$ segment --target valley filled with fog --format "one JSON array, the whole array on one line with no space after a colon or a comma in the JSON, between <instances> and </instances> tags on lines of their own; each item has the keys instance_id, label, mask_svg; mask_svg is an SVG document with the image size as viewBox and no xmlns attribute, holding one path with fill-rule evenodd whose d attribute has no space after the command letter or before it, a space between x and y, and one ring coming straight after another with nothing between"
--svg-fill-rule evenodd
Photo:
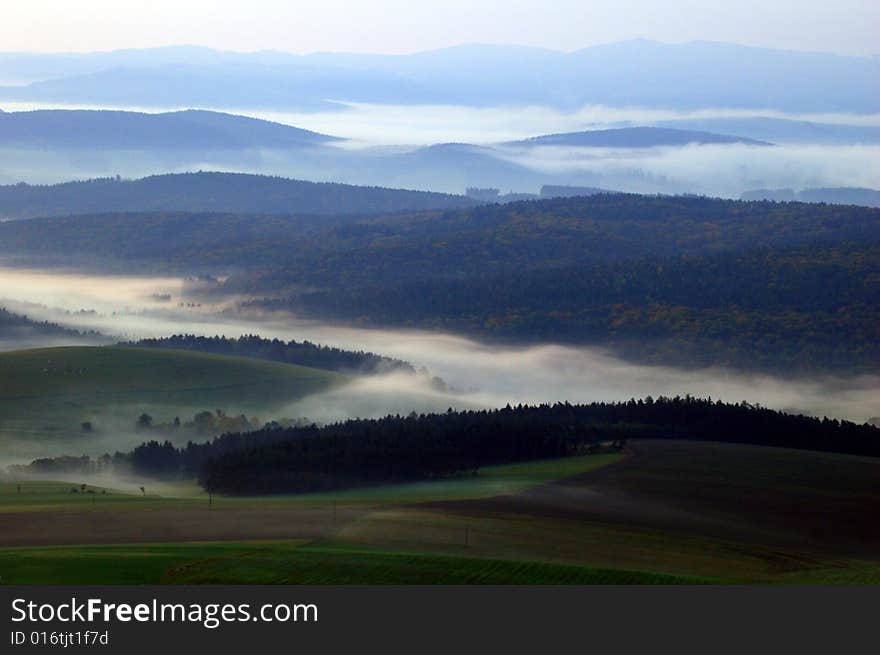
<instances>
[{"instance_id":1,"label":"valley filled with fog","mask_svg":"<svg viewBox=\"0 0 880 655\"><path fill-rule=\"evenodd\" d=\"M176 3L145 6L19 3L0 24L0 199L0 585L357 585L880 584L880 63L866 6L658 6L591 3L364 3Z\"/></svg>"},{"instance_id":2,"label":"valley filled with fog","mask_svg":"<svg viewBox=\"0 0 880 655\"><path fill-rule=\"evenodd\" d=\"M563 346L551 343L525 346L495 345L444 333L409 330L362 329L299 319L286 313L243 311L232 301L216 304L199 297L197 283L185 279L90 275L71 272L0 268L0 305L29 316L95 335L48 337L26 335L0 341L2 350L61 345L92 345L179 334L239 336L250 334L286 340L303 340L355 350L365 350L402 359L428 371L430 376L402 372L357 377L342 387L287 403L278 403L274 414L263 419L304 418L324 423L351 418L475 408L490 408L519 403L617 401L648 396L692 395L734 402L745 401L788 411L862 421L880 414L880 377L868 375L795 378L711 368L695 369L630 364L599 348ZM120 408L119 432L93 440L85 435L75 443L45 443L36 448L21 449L4 443L4 451L36 456L101 452L137 445L144 436L126 428L138 413L137 407ZM432 383L431 376L439 376L446 385Z\"/></svg>"},{"instance_id":3,"label":"valley filled with fog","mask_svg":"<svg viewBox=\"0 0 880 655\"><path fill-rule=\"evenodd\" d=\"M468 187L498 187L502 193L538 193L544 184L585 186L640 193L690 193L736 198L748 190L770 188L874 187L880 175L880 114L797 114L770 110L708 109L690 111L601 107L586 107L571 111L539 106L487 107L348 103L333 110L305 112L235 109L234 113L337 137L342 140L292 150L268 147L154 147L85 149L64 147L35 149L0 143L5 164L0 171L0 182L45 184L119 175L129 179L162 173L204 170L246 172L310 180L461 193ZM687 128L719 125L720 133L765 140L774 146L696 144L678 147L611 148L515 145L514 141L546 134L627 128L642 125ZM0 102L6 112L58 108L49 104ZM61 106L72 109L144 111L144 108L109 105ZM176 107L146 108L149 113L177 111Z\"/></svg>"},{"instance_id":4,"label":"valley filled with fog","mask_svg":"<svg viewBox=\"0 0 880 655\"><path fill-rule=\"evenodd\" d=\"M523 103L495 106L418 103L398 104L345 101L309 108L204 107L207 111L182 111L189 107L0 100L0 121L34 117L34 141L16 141L15 126L0 139L0 183L41 185L97 178L128 178L202 170L280 176L302 180L453 193L397 206L402 210L593 193L601 190L648 194L693 194L725 198L777 189L793 195L804 189L861 188L870 195L880 176L880 113L787 111L776 108L676 108L588 105L577 108ZM56 333L21 328L0 333L2 351L52 346L98 345L178 334L236 337L252 334L271 339L300 340L399 358L429 374L392 373L355 377L345 386L274 405L269 419L306 418L323 423L349 418L547 402L619 401L651 395L693 395L861 422L880 415L880 377L864 366L851 375L842 367L812 375L717 365L660 366L629 343L626 360L607 347L564 344L551 339L498 340L441 329L354 327L356 321L312 319L294 309L272 308L246 290L206 294L204 284L172 268L156 277L135 277L145 266L123 258L109 265L116 252L97 243L78 253L61 243L42 248L39 230L21 252L7 250L9 267L0 268L0 308L72 329ZM194 196L156 187L137 196L120 186L116 201L90 200L86 190L74 202L61 196L0 213L2 219L138 210L154 195L166 210L194 210L180 199ZM135 446L144 437L128 429L137 407L121 407L113 437L82 437L73 447L93 450ZM246 195L230 200L206 192L206 211L278 211L307 206L294 188L289 200L279 197L266 210ZM65 444L48 442L16 452L30 456L68 452ZM336 214L316 185L315 199L303 213ZM217 270L237 273L251 262L219 259ZM9 195L49 193L54 187L8 187ZM26 266L67 263L70 270L18 268L20 253ZM376 212L380 206L355 201L355 212ZM272 228L295 235L301 230L281 224ZM196 272L205 266L187 260L183 267ZM128 133L142 128L160 139ZM462 197L467 187L486 196ZM212 239L225 233L221 228L205 232ZM208 128L206 143L198 141L201 127ZM182 177L174 182L182 191L190 181ZM91 138L103 147L84 147ZM591 138L607 145L583 145ZM285 147L266 144L289 139ZM308 249L308 231L300 244Z\"/></svg>"}]
</instances>

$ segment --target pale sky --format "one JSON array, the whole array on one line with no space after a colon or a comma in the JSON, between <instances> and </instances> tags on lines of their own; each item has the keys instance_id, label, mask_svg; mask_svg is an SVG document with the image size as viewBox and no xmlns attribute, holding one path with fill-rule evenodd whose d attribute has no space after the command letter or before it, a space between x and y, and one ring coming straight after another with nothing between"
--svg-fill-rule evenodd
<instances>
[{"instance_id":1,"label":"pale sky","mask_svg":"<svg viewBox=\"0 0 880 655\"><path fill-rule=\"evenodd\" d=\"M596 44L642 37L673 43L701 39L777 48L868 55L880 54L880 1L871 0L731 0L724 2L697 0L235 0L0 0L0 51L87 51L188 44L243 51L270 49L300 53L317 51L403 53L467 43L504 43L539 46L568 51Z\"/></svg>"}]
</instances>

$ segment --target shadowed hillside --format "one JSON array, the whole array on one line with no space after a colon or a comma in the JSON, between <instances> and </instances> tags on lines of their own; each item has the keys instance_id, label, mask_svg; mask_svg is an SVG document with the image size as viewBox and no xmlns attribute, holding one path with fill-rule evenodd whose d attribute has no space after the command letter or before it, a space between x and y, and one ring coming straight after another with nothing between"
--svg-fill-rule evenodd
<instances>
[{"instance_id":1,"label":"shadowed hillside","mask_svg":"<svg viewBox=\"0 0 880 655\"><path fill-rule=\"evenodd\" d=\"M318 183L258 175L211 172L158 175L135 180L101 179L44 186L21 184L0 187L0 217L21 218L97 213L153 211L228 212L262 212L276 214L360 214L431 209L446 209L473 206L475 202L464 197L438 193L327 183Z\"/></svg>"},{"instance_id":2,"label":"shadowed hillside","mask_svg":"<svg viewBox=\"0 0 880 655\"><path fill-rule=\"evenodd\" d=\"M153 114L122 111L64 110L37 110L25 112L0 112L0 147L36 148L177 149L223 149L274 148L279 149L313 147L339 140L334 137L277 123L224 113L194 110Z\"/></svg>"},{"instance_id":3,"label":"shadowed hillside","mask_svg":"<svg viewBox=\"0 0 880 655\"><path fill-rule=\"evenodd\" d=\"M164 423L202 411L219 409L231 415L263 415L309 394L329 389L346 381L345 376L327 371L275 362L194 352L107 346L50 348L0 353L0 440L5 454L44 452L48 440L63 440L70 446L79 442L77 449L94 448L97 439L110 451L130 444L138 417L145 413Z\"/></svg>"}]
</instances>

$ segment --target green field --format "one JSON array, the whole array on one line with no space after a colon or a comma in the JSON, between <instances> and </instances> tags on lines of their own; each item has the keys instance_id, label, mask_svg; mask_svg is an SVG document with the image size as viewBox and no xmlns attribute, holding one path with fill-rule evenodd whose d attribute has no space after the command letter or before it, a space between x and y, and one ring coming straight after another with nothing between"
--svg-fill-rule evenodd
<instances>
[{"instance_id":1,"label":"green field","mask_svg":"<svg viewBox=\"0 0 880 655\"><path fill-rule=\"evenodd\" d=\"M215 510L256 506L325 506L340 505L393 506L436 501L474 499L519 492L539 484L585 472L620 460L624 456L617 454L599 454L485 467L475 476L428 482L383 486L335 492L290 495L215 497L213 505ZM35 481L0 482L0 513L57 511L147 510L202 507L207 504L207 494L193 481L146 483L145 495L139 491L140 482L123 483L117 480L110 488L89 483L86 489L98 492L94 494L71 493L72 488L78 487L77 482Z\"/></svg>"},{"instance_id":2,"label":"green field","mask_svg":"<svg viewBox=\"0 0 880 655\"><path fill-rule=\"evenodd\" d=\"M341 545L304 545L298 542L221 542L190 544L141 544L125 546L100 546L0 549L0 576L5 584L577 584L687 584L711 582L700 578L527 561L512 561L486 558L373 550Z\"/></svg>"},{"instance_id":3,"label":"green field","mask_svg":"<svg viewBox=\"0 0 880 655\"><path fill-rule=\"evenodd\" d=\"M261 500L265 502L293 502L303 504L323 504L332 503L380 505L388 506L454 500L476 499L517 493L543 483L590 471L621 460L623 455L615 453L598 454L483 467L475 476L459 477L443 480L361 488L343 491L261 497L261 499L228 497L221 499L222 503L250 502Z\"/></svg>"},{"instance_id":4,"label":"green field","mask_svg":"<svg viewBox=\"0 0 880 655\"><path fill-rule=\"evenodd\" d=\"M231 415L245 414L265 419L281 417L268 415L287 403L346 382L346 377L331 372L280 363L184 351L127 348L109 346L49 348L0 353L0 441L6 456L40 455L39 441L55 441L71 448L77 443L92 443L112 450L132 445L118 442L121 434L133 432L135 420L144 411L158 422L170 422L178 415L183 421L199 411L221 409ZM81 424L88 421L95 427L93 433L82 433Z\"/></svg>"},{"instance_id":5,"label":"green field","mask_svg":"<svg viewBox=\"0 0 880 655\"><path fill-rule=\"evenodd\" d=\"M65 515L80 523L83 516L111 516L110 524L130 523L143 529L138 516L161 516L172 522L199 512L217 524L239 523L242 516L263 510L282 520L314 521L314 512L323 513L327 523L320 538L255 541L203 541L188 543L113 544L12 547L0 548L0 578L6 584L85 584L213 583L364 584L417 583L467 584L675 584L707 581L700 577L611 569L519 559L501 559L455 547L453 553L405 551L376 548L333 538L334 533L375 512L427 502L488 498L500 493L514 494L559 478L586 472L621 460L622 454L603 454L487 467L475 477L320 494L217 498L209 515L205 494L190 482L166 485L145 495L130 489L110 488L107 494L71 494L72 482L33 482L0 483L0 517L6 516L8 525L17 516L29 521L40 516L63 538Z\"/></svg>"},{"instance_id":6,"label":"green field","mask_svg":"<svg viewBox=\"0 0 880 655\"><path fill-rule=\"evenodd\" d=\"M759 577L736 569L724 569L722 560L717 561L715 575L659 572L650 567L639 569L485 556L477 549L461 548L459 554L369 548L341 541L312 543L301 540L281 541L244 541L10 548L0 548L0 583L7 584L438 584L752 584L759 583L808 584L880 584L880 565L867 562L836 565Z\"/></svg>"},{"instance_id":7,"label":"green field","mask_svg":"<svg viewBox=\"0 0 880 655\"><path fill-rule=\"evenodd\" d=\"M254 497L217 497L209 510L206 497L190 481L148 488L146 497L127 488L112 488L108 495L71 494L71 483L32 482L0 484L0 574L4 583L74 583L143 584L147 583L436 584L592 584L709 583L734 584L880 584L880 555L876 515L880 494L876 486L880 461L870 458L706 442L631 442L626 455L593 455L485 468L475 477L332 493Z\"/></svg>"}]
</instances>

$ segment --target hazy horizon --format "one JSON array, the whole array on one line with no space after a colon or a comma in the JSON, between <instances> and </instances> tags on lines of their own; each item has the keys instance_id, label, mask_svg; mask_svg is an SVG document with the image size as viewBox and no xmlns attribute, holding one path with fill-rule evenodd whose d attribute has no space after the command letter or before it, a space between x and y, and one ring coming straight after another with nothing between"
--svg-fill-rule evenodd
<instances>
[{"instance_id":1,"label":"hazy horizon","mask_svg":"<svg viewBox=\"0 0 880 655\"><path fill-rule=\"evenodd\" d=\"M402 51L388 50L357 50L318 48L307 50L279 47L257 48L240 48L224 45L211 45L195 41L183 41L153 45L133 46L115 46L100 48L87 46L81 49L22 49L0 48L0 55L43 55L48 56L81 55L85 56L138 51L204 51L245 56L250 55L273 54L307 57L330 55L400 57L459 49L478 48L518 49L568 55L591 49L628 43L653 43L666 46L682 46L704 43L774 51L837 56L848 58L873 59L880 58L880 48L862 53L812 47L784 47L772 44L764 45L740 41L707 38L669 39L654 38L646 36L633 36L610 40L598 40L568 47L552 47L548 45L537 45L526 42L504 41L463 40L430 47L416 47Z\"/></svg>"},{"instance_id":2,"label":"hazy horizon","mask_svg":"<svg viewBox=\"0 0 880 655\"><path fill-rule=\"evenodd\" d=\"M245 5L225 5L220 12L215 3L200 0L186 3L155 0L146 11L141 3L91 0L74 4L45 2L18 3L6 8L0 39L9 51L80 52L190 44L240 51L344 52L400 54L435 49L465 43L512 43L570 51L593 45L640 38L672 42L703 40L733 42L753 46L867 56L877 55L876 33L880 18L878 4L857 0L844 0L833 5L815 0L800 3L747 1L728 5L707 5L686 0L669 0L661 3L638 0L583 2L576 0L557 0L547 3L454 0L441 4L395 0L372 2L333 0L318 4L299 1L255 0ZM668 20L674 15L687 20Z\"/></svg>"}]
</instances>

